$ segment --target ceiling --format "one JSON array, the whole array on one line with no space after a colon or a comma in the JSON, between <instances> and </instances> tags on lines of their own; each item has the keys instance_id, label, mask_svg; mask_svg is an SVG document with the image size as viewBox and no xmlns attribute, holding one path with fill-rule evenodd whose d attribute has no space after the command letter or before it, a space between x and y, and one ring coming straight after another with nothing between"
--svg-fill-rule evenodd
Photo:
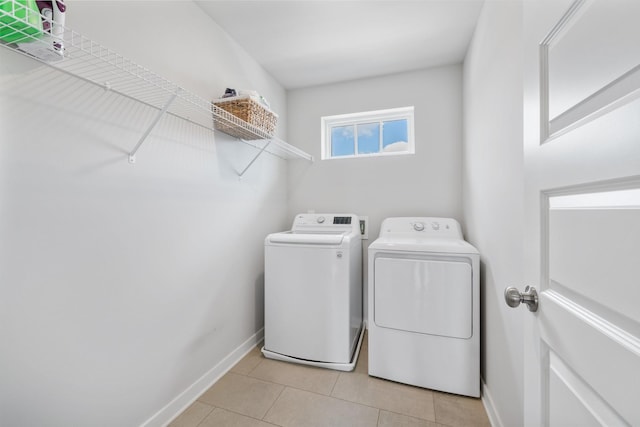
<instances>
[{"instance_id":1,"label":"ceiling","mask_svg":"<svg viewBox=\"0 0 640 427\"><path fill-rule=\"evenodd\" d=\"M196 2L213 19L277 80L287 89L291 89L383 75L461 62L471 39L482 4L482 0L293 0L283 1L261 0L211 0Z\"/></svg>"}]
</instances>

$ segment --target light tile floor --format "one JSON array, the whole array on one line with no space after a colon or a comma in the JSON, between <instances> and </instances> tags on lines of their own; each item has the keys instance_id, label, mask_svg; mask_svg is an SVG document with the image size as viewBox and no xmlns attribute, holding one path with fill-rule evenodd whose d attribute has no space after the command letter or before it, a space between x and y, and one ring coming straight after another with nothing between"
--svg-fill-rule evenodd
<instances>
[{"instance_id":1,"label":"light tile floor","mask_svg":"<svg viewBox=\"0 0 640 427\"><path fill-rule=\"evenodd\" d=\"M367 373L368 348L365 336L359 358L354 372L343 372L282 362L264 358L258 347L254 349L171 423L169 427L266 427L270 426L295 427L376 427L443 427L491 426L480 399L469 398L415 387L371 377Z\"/></svg>"}]
</instances>

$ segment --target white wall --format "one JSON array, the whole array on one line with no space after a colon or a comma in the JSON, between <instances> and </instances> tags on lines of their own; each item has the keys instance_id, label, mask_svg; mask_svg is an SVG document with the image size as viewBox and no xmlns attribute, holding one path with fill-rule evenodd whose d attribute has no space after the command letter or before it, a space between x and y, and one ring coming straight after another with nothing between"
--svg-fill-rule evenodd
<instances>
[{"instance_id":1,"label":"white wall","mask_svg":"<svg viewBox=\"0 0 640 427\"><path fill-rule=\"evenodd\" d=\"M260 333L263 323L263 237L268 233L286 227L290 220L286 206L287 167L285 161L265 154L240 181L236 172L248 162L256 150L221 134L211 132L171 117L164 119L138 152L136 165L127 163L127 155L155 115L154 110L58 72L15 53L0 48L0 343L0 426L49 426L94 425L117 426L160 425L198 395L230 361L223 359ZM263 92L283 118L280 134L286 129L286 92L191 2L69 2L67 25L204 97L218 97L226 87L249 88Z\"/></svg>"},{"instance_id":2,"label":"white wall","mask_svg":"<svg viewBox=\"0 0 640 427\"><path fill-rule=\"evenodd\" d=\"M523 164L522 25L522 5L515 1L490 2L485 2L474 37L464 63L464 119L463 186L464 220L467 226L467 238L481 252L482 326L482 362L481 373L485 382L483 393L491 416L496 425L510 426L523 425L523 337L522 312L506 307L503 296L504 287L515 285L523 288Z\"/></svg>"},{"instance_id":3,"label":"white wall","mask_svg":"<svg viewBox=\"0 0 640 427\"><path fill-rule=\"evenodd\" d=\"M332 212L352 212L370 217L370 242L377 238L381 221L390 216L445 216L460 219L462 213L460 187L461 183L462 95L462 68L459 64L443 67L322 86L293 90L288 92L288 134L291 142L316 157L316 162L312 164L297 162L290 163L289 188L289 216L309 210ZM320 120L323 116L400 107L415 106L415 155L348 159L320 160Z\"/></svg>"}]
</instances>

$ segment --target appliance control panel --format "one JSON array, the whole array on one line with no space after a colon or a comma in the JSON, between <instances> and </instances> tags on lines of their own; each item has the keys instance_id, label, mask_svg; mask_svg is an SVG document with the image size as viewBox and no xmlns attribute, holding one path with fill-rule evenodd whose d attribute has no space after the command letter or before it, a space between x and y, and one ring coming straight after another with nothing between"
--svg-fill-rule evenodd
<instances>
[{"instance_id":1,"label":"appliance control panel","mask_svg":"<svg viewBox=\"0 0 640 427\"><path fill-rule=\"evenodd\" d=\"M296 215L292 227L292 231L305 232L335 232L333 231L349 232L354 231L360 234L360 223L357 215L353 214L310 213Z\"/></svg>"},{"instance_id":2,"label":"appliance control panel","mask_svg":"<svg viewBox=\"0 0 640 427\"><path fill-rule=\"evenodd\" d=\"M460 225L456 220L451 218L429 217L399 217L397 218L388 218L383 221L381 228L380 235L399 234L410 236L415 235L416 237L420 236L443 237L462 238L462 233Z\"/></svg>"}]
</instances>

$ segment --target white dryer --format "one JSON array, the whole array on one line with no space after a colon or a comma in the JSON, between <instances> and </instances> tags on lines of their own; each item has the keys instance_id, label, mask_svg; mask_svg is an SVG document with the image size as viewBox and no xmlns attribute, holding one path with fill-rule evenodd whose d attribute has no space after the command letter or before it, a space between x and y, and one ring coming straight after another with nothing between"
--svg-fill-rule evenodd
<instances>
[{"instance_id":1,"label":"white dryer","mask_svg":"<svg viewBox=\"0 0 640 427\"><path fill-rule=\"evenodd\" d=\"M382 224L379 238L369 246L368 265L368 316L369 374L394 381L457 394L480 397L479 364L480 360L479 271L479 255L477 250L463 239L460 226L456 220L447 218L406 217L385 219Z\"/></svg>"},{"instance_id":2,"label":"white dryer","mask_svg":"<svg viewBox=\"0 0 640 427\"><path fill-rule=\"evenodd\" d=\"M270 358L346 371L354 370L363 334L362 302L362 255L361 238L358 216L350 214L300 214L295 217L291 231L271 234L265 238L265 342L261 353Z\"/></svg>"}]
</instances>

